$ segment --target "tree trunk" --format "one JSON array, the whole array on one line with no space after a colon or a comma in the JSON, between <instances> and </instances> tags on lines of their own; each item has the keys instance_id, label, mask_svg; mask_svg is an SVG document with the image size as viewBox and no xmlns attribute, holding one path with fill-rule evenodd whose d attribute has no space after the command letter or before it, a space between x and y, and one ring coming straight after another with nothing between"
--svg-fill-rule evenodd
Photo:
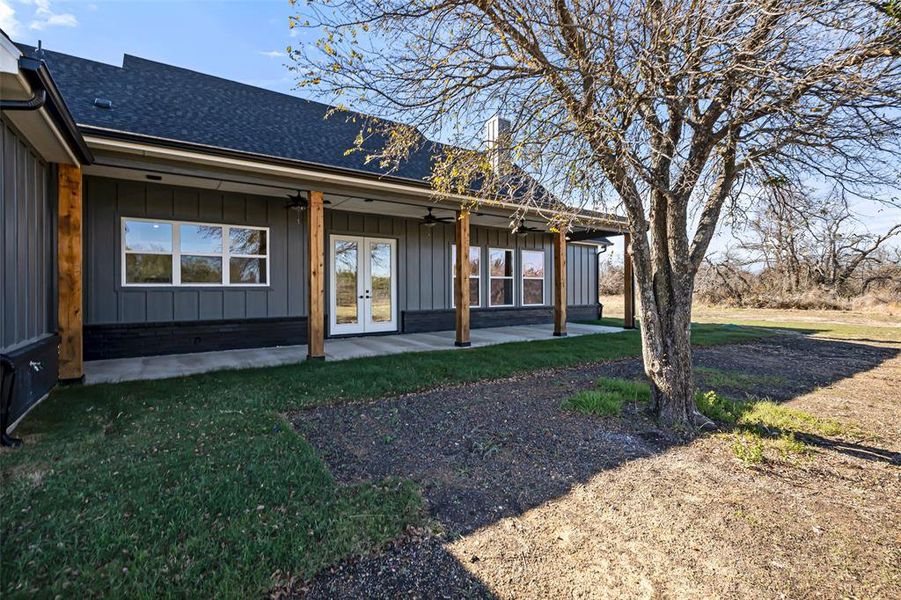
<instances>
[{"instance_id":1,"label":"tree trunk","mask_svg":"<svg viewBox=\"0 0 901 600\"><path fill-rule=\"evenodd\" d=\"M689 433L708 427L712 423L697 411L694 398L695 391L694 387L690 330L690 309L683 305L672 314L656 316L660 331L642 327L643 347L645 371L651 387L651 408L658 423L663 427ZM646 309L642 306L642 323L650 323L649 315L645 314Z\"/></svg>"}]
</instances>

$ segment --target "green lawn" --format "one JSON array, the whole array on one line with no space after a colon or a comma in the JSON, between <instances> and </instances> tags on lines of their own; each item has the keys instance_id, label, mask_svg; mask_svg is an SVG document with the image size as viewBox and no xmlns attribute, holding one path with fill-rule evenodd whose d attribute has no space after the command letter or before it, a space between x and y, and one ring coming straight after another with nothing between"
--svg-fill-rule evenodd
<instances>
[{"instance_id":1,"label":"green lawn","mask_svg":"<svg viewBox=\"0 0 901 600\"><path fill-rule=\"evenodd\" d=\"M16 433L27 440L22 450L1 452L0 529L4 548L0 565L0 592L5 597L38 594L43 597L127 596L140 598L165 596L242 597L258 595L275 584L274 571L304 578L348 556L384 543L421 518L420 494L409 482L390 481L344 487L337 484L307 442L293 432L282 414L301 407L331 402L355 401L544 368L570 366L640 354L637 332L631 332L502 345L485 348L369 358L337 363L313 362L275 368L222 372L179 379L60 389L39 407ZM699 345L739 342L771 334L767 331L732 326L700 325L694 328L694 342Z\"/></svg>"}]
</instances>

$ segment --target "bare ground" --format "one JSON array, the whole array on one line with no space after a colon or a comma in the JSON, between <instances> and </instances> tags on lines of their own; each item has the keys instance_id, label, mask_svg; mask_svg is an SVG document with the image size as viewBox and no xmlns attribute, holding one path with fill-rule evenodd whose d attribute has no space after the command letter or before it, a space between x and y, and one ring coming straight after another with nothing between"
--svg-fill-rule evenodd
<instances>
[{"instance_id":1,"label":"bare ground","mask_svg":"<svg viewBox=\"0 0 901 600\"><path fill-rule=\"evenodd\" d=\"M376 554L351 560L307 583L301 591L311 597L747 597L901 597L901 440L898 387L901 383L901 345L860 343L786 335L751 344L696 351L696 364L756 378L754 386L721 387L718 391L737 398L750 392L850 424L865 434L849 439L823 440L813 457L771 462L751 469L734 458L727 435L710 435L687 442L665 435L633 405L619 418L594 418L560 411L560 400L576 390L589 388L598 377L636 377L641 364L629 360L428 392L366 404L322 407L293 415L296 427L320 451L338 480L349 482L393 476L412 479L421 485L433 526L411 533Z\"/></svg>"}]
</instances>

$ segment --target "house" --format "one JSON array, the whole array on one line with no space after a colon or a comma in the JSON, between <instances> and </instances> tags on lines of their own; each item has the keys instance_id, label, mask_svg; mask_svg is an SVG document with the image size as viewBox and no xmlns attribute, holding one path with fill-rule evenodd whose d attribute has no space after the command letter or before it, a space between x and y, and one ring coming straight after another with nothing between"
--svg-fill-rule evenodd
<instances>
[{"instance_id":1,"label":"house","mask_svg":"<svg viewBox=\"0 0 901 600\"><path fill-rule=\"evenodd\" d=\"M121 67L19 45L3 36L3 256L2 352L20 387L34 356L44 356L43 383L31 385L28 401L5 401L15 406L4 422L4 431L57 380L80 380L87 360L256 347L307 344L309 358L323 358L325 338L455 329L455 344L468 345L470 328L553 322L555 335L566 334L566 321L598 317L597 251L626 230L622 218L579 210L570 232L548 233L545 218L528 210L515 232L509 225L522 206L494 202L470 212L471 197L435 198L426 181L433 155L426 147L388 175L358 153L348 154L359 126L343 118L326 118L326 105L127 55Z\"/></svg>"}]
</instances>

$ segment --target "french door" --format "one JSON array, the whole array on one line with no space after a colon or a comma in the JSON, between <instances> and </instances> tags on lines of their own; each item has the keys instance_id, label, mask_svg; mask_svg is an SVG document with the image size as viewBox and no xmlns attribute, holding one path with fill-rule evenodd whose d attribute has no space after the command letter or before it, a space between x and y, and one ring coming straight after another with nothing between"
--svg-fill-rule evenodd
<instances>
[{"instance_id":1,"label":"french door","mask_svg":"<svg viewBox=\"0 0 901 600\"><path fill-rule=\"evenodd\" d=\"M396 281L397 261L396 240L370 237L335 235L330 237L330 333L334 335L390 331L397 331L397 286Z\"/></svg>"}]
</instances>

